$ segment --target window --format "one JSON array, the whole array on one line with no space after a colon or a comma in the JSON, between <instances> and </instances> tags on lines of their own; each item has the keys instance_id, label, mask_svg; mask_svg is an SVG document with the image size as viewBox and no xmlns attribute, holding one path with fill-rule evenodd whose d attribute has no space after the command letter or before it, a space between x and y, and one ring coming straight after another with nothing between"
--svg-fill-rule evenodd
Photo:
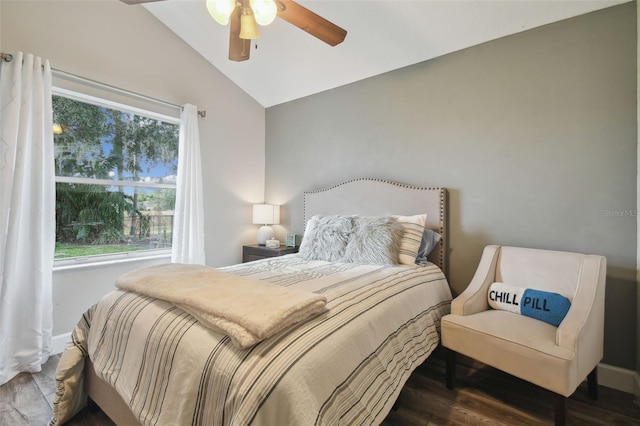
<instances>
[{"instance_id":1,"label":"window","mask_svg":"<svg viewBox=\"0 0 640 426\"><path fill-rule=\"evenodd\" d=\"M137 252L157 254L157 250L168 250L171 246L178 155L179 119L62 89L55 89L53 98L54 148L56 179L56 260Z\"/></svg>"}]
</instances>

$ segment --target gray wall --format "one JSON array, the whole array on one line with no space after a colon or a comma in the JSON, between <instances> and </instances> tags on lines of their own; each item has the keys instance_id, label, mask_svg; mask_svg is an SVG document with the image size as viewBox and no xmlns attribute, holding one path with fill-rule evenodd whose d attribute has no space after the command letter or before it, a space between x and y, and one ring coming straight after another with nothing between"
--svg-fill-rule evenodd
<instances>
[{"instance_id":1,"label":"gray wall","mask_svg":"<svg viewBox=\"0 0 640 426\"><path fill-rule=\"evenodd\" d=\"M500 244L601 254L608 258L604 363L635 370L636 358L636 171L636 5L632 2L500 39L336 89L266 109L266 199L284 204L282 229L302 233L302 193L359 177L384 178L415 185L448 187L450 193L450 282L456 294L463 290L471 278L485 244Z\"/></svg>"},{"instance_id":2,"label":"gray wall","mask_svg":"<svg viewBox=\"0 0 640 426\"><path fill-rule=\"evenodd\" d=\"M190 102L207 111L207 117L199 120L203 174L204 200L206 216L205 238L207 262L214 267L241 262L241 245L255 239L255 228L251 223L251 204L264 201L264 147L265 109L256 102L140 6L128 6L116 0L92 1L23 1L1 0L2 10L0 25L0 50L7 52L24 51L49 59L52 67L179 105ZM107 265L54 272L54 335L70 332L83 311L112 289L115 278L123 272L144 265L148 262L130 262L125 264Z\"/></svg>"}]
</instances>

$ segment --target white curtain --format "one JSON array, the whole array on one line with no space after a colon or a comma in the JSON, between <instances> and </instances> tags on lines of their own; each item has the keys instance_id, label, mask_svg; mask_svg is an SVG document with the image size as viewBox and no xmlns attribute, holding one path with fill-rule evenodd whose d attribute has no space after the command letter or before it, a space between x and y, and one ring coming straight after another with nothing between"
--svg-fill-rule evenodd
<instances>
[{"instance_id":1,"label":"white curtain","mask_svg":"<svg viewBox=\"0 0 640 426\"><path fill-rule=\"evenodd\" d=\"M20 372L38 372L50 354L52 329L52 272L55 238L55 194L52 119L51 71L48 61L29 54L16 53L10 62L0 59L0 287L0 386Z\"/></svg>"},{"instance_id":2,"label":"white curtain","mask_svg":"<svg viewBox=\"0 0 640 426\"><path fill-rule=\"evenodd\" d=\"M184 104L181 114L176 200L172 244L172 262L177 263L205 264L204 235L204 216L201 163L197 107L190 104Z\"/></svg>"}]
</instances>

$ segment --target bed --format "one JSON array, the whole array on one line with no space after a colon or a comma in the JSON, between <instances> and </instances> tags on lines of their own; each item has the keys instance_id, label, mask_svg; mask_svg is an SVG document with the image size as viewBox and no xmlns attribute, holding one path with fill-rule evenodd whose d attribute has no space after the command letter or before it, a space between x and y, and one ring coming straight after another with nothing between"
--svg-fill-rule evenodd
<instances>
[{"instance_id":1,"label":"bed","mask_svg":"<svg viewBox=\"0 0 640 426\"><path fill-rule=\"evenodd\" d=\"M304 193L304 223L306 227L300 252L217 269L221 273L322 296L327 303L322 311L244 348L226 334L213 331L171 302L118 289L87 310L73 332L56 373L57 391L51 426L65 423L91 399L118 425L302 425L379 424L387 415L412 371L423 362L440 343L440 318L449 312L451 294L447 281L447 191L443 188L416 187L378 179L357 179L330 187ZM437 236L426 262L397 264L406 248L408 231L418 217L423 243L427 230ZM338 259L331 258L336 228L331 228L329 246L314 246L313 241L323 241L330 224L343 223L346 217L354 225ZM368 242L392 235L398 236L388 253L398 252L392 263L377 258L386 250ZM407 257L416 256L414 241Z\"/></svg>"}]
</instances>

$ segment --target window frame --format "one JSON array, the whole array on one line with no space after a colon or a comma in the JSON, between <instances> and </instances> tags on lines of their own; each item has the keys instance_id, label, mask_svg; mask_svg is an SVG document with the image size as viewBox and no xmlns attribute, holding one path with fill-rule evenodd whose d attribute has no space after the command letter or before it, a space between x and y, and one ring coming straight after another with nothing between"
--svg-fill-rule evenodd
<instances>
[{"instance_id":1,"label":"window frame","mask_svg":"<svg viewBox=\"0 0 640 426\"><path fill-rule=\"evenodd\" d=\"M59 259L54 259L53 270L75 269L79 267L100 266L116 263L127 262L137 260L147 260L171 257L171 248L127 251L97 255L93 255ZM180 118L125 104L67 89L53 85L52 90L52 96L62 96L77 101L150 118L180 126ZM124 187L138 187L156 189L172 189L177 191L177 184L138 182L121 180L98 179L75 177L55 176L55 183L67 183Z\"/></svg>"}]
</instances>

